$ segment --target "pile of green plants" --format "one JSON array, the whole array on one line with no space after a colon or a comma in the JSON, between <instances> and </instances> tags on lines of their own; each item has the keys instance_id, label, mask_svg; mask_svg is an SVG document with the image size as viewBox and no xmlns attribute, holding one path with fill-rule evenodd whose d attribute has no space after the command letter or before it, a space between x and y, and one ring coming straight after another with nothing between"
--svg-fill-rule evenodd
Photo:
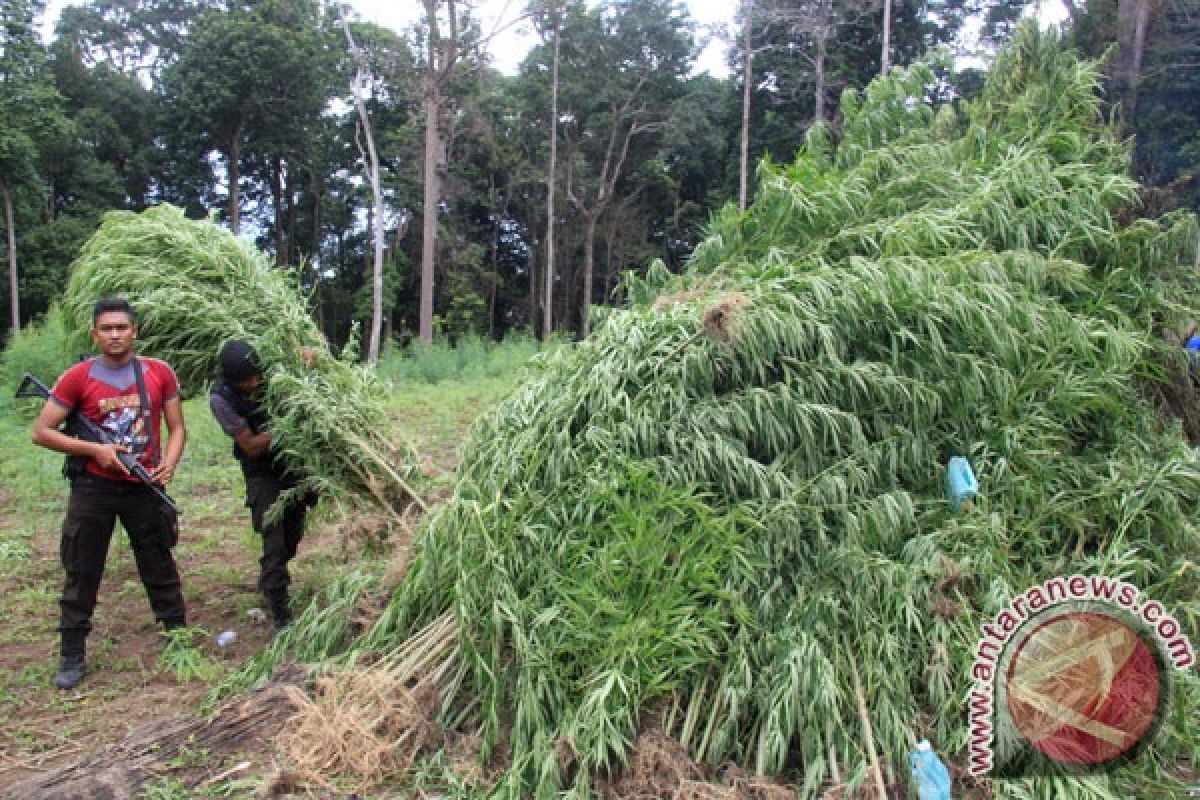
<instances>
[{"instance_id":1,"label":"pile of green plants","mask_svg":"<svg viewBox=\"0 0 1200 800\"><path fill-rule=\"evenodd\" d=\"M410 487L416 464L409 448L394 441L383 403L385 391L373 372L346 352L339 358L330 354L304 300L295 271L274 266L269 257L209 220L189 220L179 208L163 205L140 212L109 212L72 267L63 308L82 353L87 351L93 303L105 294L127 297L138 313L140 352L169 361L186 392L199 391L215 378L220 345L231 339L244 339L256 348L264 368L263 399L272 419L273 448L308 478L301 491L313 489L339 497L357 498L398 509L419 498ZM316 352L315 360L305 364L305 350Z\"/></svg>"},{"instance_id":2,"label":"pile of green plants","mask_svg":"<svg viewBox=\"0 0 1200 800\"><path fill-rule=\"evenodd\" d=\"M833 779L833 759L853 785L863 783L869 761L861 695L881 760L901 774L918 737L961 759L967 739L965 702L979 630L1017 594L1053 575L1100 574L1122 576L1171 609L1194 639L1200 610L1196 563L1200 465L1179 429L1146 399L1144 387L1180 367L1181 356L1156 333L1193 315L1196 220L1184 215L1133 221L1138 186L1128 177L1129 148L1101 116L1098 68L1027 25L1000 56L978 101L930 107L934 71L920 64L844 96L841 139L818 127L793 165L762 165L758 200L745 214L720 214L682 277L656 268L628 285L630 308L609 313L591 339L543 358L530 380L474 427L453 495L428 523L409 573L383 617L356 648L415 658L446 612L458 619L453 661L437 668L445 717L481 733L485 759L503 755L498 794L516 796L590 795L595 778L619 769L643 726L655 722L703 764L736 763L815 793ZM997 797L1116 798L1179 791L1180 774L1200 763L1195 674L1178 674L1159 736L1137 760L1106 775L993 782ZM982 491L969 512L952 513L943 493L944 465L955 454L970 457Z\"/></svg>"}]
</instances>

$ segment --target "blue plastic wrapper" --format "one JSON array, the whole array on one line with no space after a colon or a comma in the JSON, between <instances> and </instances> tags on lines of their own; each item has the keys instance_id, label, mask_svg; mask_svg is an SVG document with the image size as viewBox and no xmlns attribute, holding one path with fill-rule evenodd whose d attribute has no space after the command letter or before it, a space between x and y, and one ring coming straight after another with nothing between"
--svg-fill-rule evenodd
<instances>
[{"instance_id":1,"label":"blue plastic wrapper","mask_svg":"<svg viewBox=\"0 0 1200 800\"><path fill-rule=\"evenodd\" d=\"M968 460L964 457L958 456L951 458L947 466L945 478L946 495L954 512L958 512L969 509L971 502L978 493L978 484Z\"/></svg>"},{"instance_id":2,"label":"blue plastic wrapper","mask_svg":"<svg viewBox=\"0 0 1200 800\"><path fill-rule=\"evenodd\" d=\"M940 759L927 740L922 740L917 746L916 751L910 754L910 763L914 784L918 791L918 800L952 800L950 775L946 766Z\"/></svg>"}]
</instances>

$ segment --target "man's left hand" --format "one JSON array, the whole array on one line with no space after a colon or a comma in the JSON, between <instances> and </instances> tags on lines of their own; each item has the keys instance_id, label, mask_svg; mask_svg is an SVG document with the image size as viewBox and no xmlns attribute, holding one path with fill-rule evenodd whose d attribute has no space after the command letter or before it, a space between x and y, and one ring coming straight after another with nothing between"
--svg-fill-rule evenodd
<instances>
[{"instance_id":1,"label":"man's left hand","mask_svg":"<svg viewBox=\"0 0 1200 800\"><path fill-rule=\"evenodd\" d=\"M159 484L165 486L174 478L175 467L167 464L161 464L151 471L151 476L154 481Z\"/></svg>"}]
</instances>

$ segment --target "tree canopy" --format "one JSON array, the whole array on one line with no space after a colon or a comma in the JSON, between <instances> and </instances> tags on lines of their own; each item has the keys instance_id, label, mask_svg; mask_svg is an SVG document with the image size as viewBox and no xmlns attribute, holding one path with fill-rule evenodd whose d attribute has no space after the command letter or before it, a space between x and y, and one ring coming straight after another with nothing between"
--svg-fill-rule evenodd
<instances>
[{"instance_id":1,"label":"tree canopy","mask_svg":"<svg viewBox=\"0 0 1200 800\"><path fill-rule=\"evenodd\" d=\"M555 329L586 334L593 307L622 302L621 274L660 257L670 270L680 270L709 218L736 197L746 47L730 40L731 77L693 75L699 32L678 0L530 3L526 22L544 35L513 76L488 65L488 41L473 0L432 0L421 22L399 32L351 18L350 27L366 62L365 107L377 139L382 199L384 340L404 344L427 324L430 333L503 335L549 317ZM331 341L344 342L356 321L367 331L372 301L372 202L367 186L366 151L348 86L355 67L333 9L321 0L201 3L194 0L90 0L65 8L49 43L37 36L42 0L12 0L0 14L0 194L5 199L4 278L16 324L36 317L61 293L69 265L104 212L171 202L195 218L210 214L270 252L278 264L299 266L318 322ZM884 3L873 0L758 0L740 5L750 22L749 162L790 163L815 123L825 122L834 140L844 135L843 92L864 86L881 68ZM1105 72L1116 112L1135 138L1134 169L1149 187L1144 214L1200 203L1195 173L1200 151L1193 123L1199 78L1195 16L1181 3L1150 4L1147 0L1090 0L1069 4L1068 39L1096 58L1118 42L1131 57L1111 60ZM935 45L964 52L963 24L973 14L985 48L1005 40L1026 4L1021 0L934 0L894 4L889 20L889 62L905 66ZM956 103L980 91L979 70L956 73L950 56L939 69L935 103ZM560 19L557 119L551 123L552 19ZM552 267L546 239L548 185L556 187ZM551 129L558 158L550 172Z\"/></svg>"}]
</instances>

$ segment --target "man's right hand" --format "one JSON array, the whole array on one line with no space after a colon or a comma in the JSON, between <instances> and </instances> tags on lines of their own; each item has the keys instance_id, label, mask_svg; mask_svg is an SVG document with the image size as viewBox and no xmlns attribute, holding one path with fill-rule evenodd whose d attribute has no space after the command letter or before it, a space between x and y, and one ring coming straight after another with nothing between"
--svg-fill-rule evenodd
<instances>
[{"instance_id":1,"label":"man's right hand","mask_svg":"<svg viewBox=\"0 0 1200 800\"><path fill-rule=\"evenodd\" d=\"M99 466L107 470L118 471L129 476L129 471L121 461L118 454L131 452L127 446L115 444L101 444L97 443L92 456Z\"/></svg>"}]
</instances>

